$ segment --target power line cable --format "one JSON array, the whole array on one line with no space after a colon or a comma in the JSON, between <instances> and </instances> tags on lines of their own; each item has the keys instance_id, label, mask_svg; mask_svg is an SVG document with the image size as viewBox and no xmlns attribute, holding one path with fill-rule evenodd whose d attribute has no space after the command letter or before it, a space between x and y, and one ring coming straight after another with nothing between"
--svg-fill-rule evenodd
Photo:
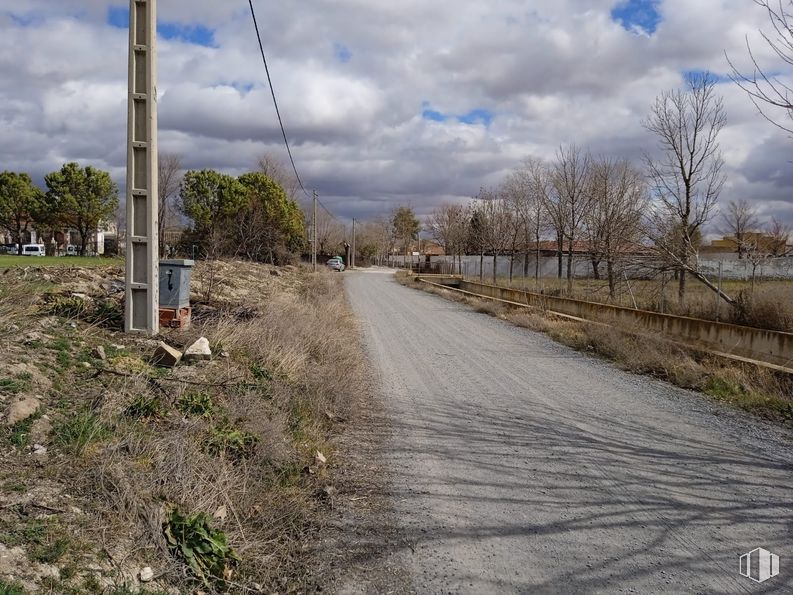
<instances>
[{"instance_id":1,"label":"power line cable","mask_svg":"<svg viewBox=\"0 0 793 595\"><path fill-rule=\"evenodd\" d=\"M278 105L268 65L265 54L261 35L256 17L253 0L249 0L249 4L253 21L264 66L275 109L284 141L290 161L298 183L301 189L307 196L311 196L306 190L303 184L295 164L283 122Z\"/></svg>"}]
</instances>

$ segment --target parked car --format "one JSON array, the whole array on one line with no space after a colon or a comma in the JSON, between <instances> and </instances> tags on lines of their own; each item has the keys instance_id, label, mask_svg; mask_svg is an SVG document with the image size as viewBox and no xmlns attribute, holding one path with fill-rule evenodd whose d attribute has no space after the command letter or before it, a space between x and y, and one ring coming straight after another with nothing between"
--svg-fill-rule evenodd
<instances>
[{"instance_id":1,"label":"parked car","mask_svg":"<svg viewBox=\"0 0 793 595\"><path fill-rule=\"evenodd\" d=\"M346 268L343 261L341 257L333 257L327 261L326 265L333 270L340 272L343 272Z\"/></svg>"},{"instance_id":2,"label":"parked car","mask_svg":"<svg viewBox=\"0 0 793 595\"><path fill-rule=\"evenodd\" d=\"M68 245L66 246L65 255L68 256L77 256L78 254L78 247L74 245Z\"/></svg>"},{"instance_id":3,"label":"parked car","mask_svg":"<svg viewBox=\"0 0 793 595\"><path fill-rule=\"evenodd\" d=\"M22 252L22 256L39 256L41 257L46 256L46 250L44 244L29 244L23 245Z\"/></svg>"},{"instance_id":4,"label":"parked car","mask_svg":"<svg viewBox=\"0 0 793 595\"><path fill-rule=\"evenodd\" d=\"M0 253L10 254L14 255L18 253L18 244L2 244L0 247Z\"/></svg>"}]
</instances>

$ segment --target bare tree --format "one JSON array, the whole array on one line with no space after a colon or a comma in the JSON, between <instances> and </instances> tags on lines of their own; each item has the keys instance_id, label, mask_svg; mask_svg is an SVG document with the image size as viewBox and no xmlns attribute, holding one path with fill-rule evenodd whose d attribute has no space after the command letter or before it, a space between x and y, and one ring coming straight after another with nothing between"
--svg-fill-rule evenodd
<instances>
[{"instance_id":1,"label":"bare tree","mask_svg":"<svg viewBox=\"0 0 793 595\"><path fill-rule=\"evenodd\" d=\"M568 245L567 256L567 286L568 292L572 292L573 262L573 256L575 244L584 218L592 201L589 182L591 157L576 144L566 148L562 147L557 151L556 159L553 166L553 186L564 215L562 228Z\"/></svg>"},{"instance_id":2,"label":"bare tree","mask_svg":"<svg viewBox=\"0 0 793 595\"><path fill-rule=\"evenodd\" d=\"M791 232L790 227L776 217L772 217L768 225L767 233L770 238L770 252L773 257L779 257L788 256L793 249L790 245Z\"/></svg>"},{"instance_id":3,"label":"bare tree","mask_svg":"<svg viewBox=\"0 0 793 595\"><path fill-rule=\"evenodd\" d=\"M686 88L664 92L657 98L649 116L643 123L646 129L656 135L660 148L657 158L646 154L645 161L653 192L657 199L657 208L653 214L656 219L667 219L666 223L657 220L653 228L673 232L655 237L656 245L677 263L679 277L678 300L684 302L686 289L686 273L696 270L692 259L696 252L693 239L700 229L710 218L724 183L723 161L717 137L727 122L722 99L715 93L716 79L708 73L689 75L686 79ZM674 237L675 246L666 242Z\"/></svg>"},{"instance_id":4,"label":"bare tree","mask_svg":"<svg viewBox=\"0 0 793 595\"><path fill-rule=\"evenodd\" d=\"M748 245L754 241L747 235L751 232L756 231L758 224L757 213L757 209L749 204L746 200L742 199L736 201L732 201L728 204L727 209L722 215L725 233L735 239L738 258L742 259L752 246Z\"/></svg>"},{"instance_id":5,"label":"bare tree","mask_svg":"<svg viewBox=\"0 0 793 595\"><path fill-rule=\"evenodd\" d=\"M522 170L515 170L508 176L500 187L500 191L505 208L508 212L508 217L506 229L509 244L508 251L510 256L509 277L510 285L513 281L515 260L521 247L523 253L527 252L528 248L524 247L528 229L530 213L529 205L531 196L530 180ZM524 264L524 277L525 273L525 262Z\"/></svg>"},{"instance_id":6,"label":"bare tree","mask_svg":"<svg viewBox=\"0 0 793 595\"><path fill-rule=\"evenodd\" d=\"M270 154L266 153L257 160L257 167L259 171L280 185L286 193L288 198L300 204L305 201L300 200L305 197L301 190L300 185L293 171L286 166L282 161Z\"/></svg>"},{"instance_id":7,"label":"bare tree","mask_svg":"<svg viewBox=\"0 0 793 595\"><path fill-rule=\"evenodd\" d=\"M539 283L541 251L541 236L548 226L548 216L546 206L549 202L549 196L552 190L552 177L550 168L545 161L535 158L528 158L524 162L522 167L529 179L530 187L530 193L528 202L526 206L526 258L524 264L524 275L528 273L528 249L533 243L535 254L535 269L534 273L535 283Z\"/></svg>"},{"instance_id":8,"label":"bare tree","mask_svg":"<svg viewBox=\"0 0 793 595\"><path fill-rule=\"evenodd\" d=\"M479 205L478 210L484 227L483 242L483 255L486 251L491 254L493 259L493 266L492 275L494 285L497 281L497 262L498 256L506 252L510 246L514 215L503 193L503 188L493 189L482 188L477 198Z\"/></svg>"},{"instance_id":9,"label":"bare tree","mask_svg":"<svg viewBox=\"0 0 793 595\"><path fill-rule=\"evenodd\" d=\"M625 160L615 161L604 157L593 162L591 173L591 193L593 200L584 218L585 232L588 238L594 264L595 277L599 279L598 264L605 259L610 298L614 300L616 287L617 267L625 262L626 258L640 241L642 215L647 203L647 191L640 172L636 170Z\"/></svg>"},{"instance_id":10,"label":"bare tree","mask_svg":"<svg viewBox=\"0 0 793 595\"><path fill-rule=\"evenodd\" d=\"M174 202L179 193L182 176L182 160L179 155L168 153L160 153L158 165L158 214L160 257L165 256L166 252L165 239L165 233L170 222L174 211Z\"/></svg>"},{"instance_id":11,"label":"bare tree","mask_svg":"<svg viewBox=\"0 0 793 595\"><path fill-rule=\"evenodd\" d=\"M793 127L789 124L783 125L768 113L781 109L785 118L793 119L793 88L759 65L747 36L746 42L748 55L752 65L752 71L749 75L739 70L729 57L727 59L732 70L731 79L745 91L763 117L776 126L793 134ZM760 32L765 43L786 65L793 65L793 2L780 0L753 0L757 5L766 11L773 31L770 33Z\"/></svg>"},{"instance_id":12,"label":"bare tree","mask_svg":"<svg viewBox=\"0 0 793 595\"><path fill-rule=\"evenodd\" d=\"M459 258L461 271L461 259L465 241L467 220L470 216L465 206L454 204L444 204L434 210L428 218L426 227L431 233L436 242L443 248L446 254L452 256L453 264L455 256Z\"/></svg>"},{"instance_id":13,"label":"bare tree","mask_svg":"<svg viewBox=\"0 0 793 595\"><path fill-rule=\"evenodd\" d=\"M563 274L563 258L565 231L567 226L567 216L566 199L564 195L557 192L557 188L555 182L555 172L553 166L547 166L547 184L546 191L542 196L542 204L546 219L550 228L554 234L556 246L557 262L557 277L562 280Z\"/></svg>"}]
</instances>

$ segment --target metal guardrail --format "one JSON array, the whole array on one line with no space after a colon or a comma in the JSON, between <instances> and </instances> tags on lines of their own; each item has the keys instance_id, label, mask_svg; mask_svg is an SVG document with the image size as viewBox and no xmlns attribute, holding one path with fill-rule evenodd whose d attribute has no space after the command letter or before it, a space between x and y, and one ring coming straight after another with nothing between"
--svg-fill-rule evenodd
<instances>
[{"instance_id":1,"label":"metal guardrail","mask_svg":"<svg viewBox=\"0 0 793 595\"><path fill-rule=\"evenodd\" d=\"M419 280L454 291L507 303L515 306L533 308L569 318L621 327L630 332L651 332L655 335L700 350L742 361L746 361L793 374L793 333L775 331L635 309L625 307L534 293L444 276L447 281L422 275Z\"/></svg>"}]
</instances>

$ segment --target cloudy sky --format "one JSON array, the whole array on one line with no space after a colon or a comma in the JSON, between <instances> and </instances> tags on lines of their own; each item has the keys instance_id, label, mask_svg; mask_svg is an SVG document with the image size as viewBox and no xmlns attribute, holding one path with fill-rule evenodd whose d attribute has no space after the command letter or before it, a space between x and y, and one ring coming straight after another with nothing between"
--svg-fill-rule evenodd
<instances>
[{"instance_id":1,"label":"cloudy sky","mask_svg":"<svg viewBox=\"0 0 793 595\"><path fill-rule=\"evenodd\" d=\"M767 15L751 0L399 0L307 0L292 2L255 1L265 46L297 165L307 188L318 190L324 203L343 218L386 215L396 204L408 203L423 215L443 201L462 200L500 179L527 155L552 156L557 146L573 142L590 147L593 152L636 159L654 143L640 125L657 93L680 85L685 72L709 70L724 78L718 89L724 97L730 124L721 137L729 175L722 202L745 197L793 224L793 139L761 118L746 97L727 78L725 51L740 65L746 62L745 37L753 41L763 65L785 77L785 72L761 42L758 29L768 29ZM105 168L123 185L125 161L128 2L116 0L0 0L0 169L30 172L37 180L69 159ZM236 174L252 168L263 152L285 158L246 0L159 0L160 65L159 96L161 150L181 154L188 168L218 168Z\"/></svg>"}]
</instances>

